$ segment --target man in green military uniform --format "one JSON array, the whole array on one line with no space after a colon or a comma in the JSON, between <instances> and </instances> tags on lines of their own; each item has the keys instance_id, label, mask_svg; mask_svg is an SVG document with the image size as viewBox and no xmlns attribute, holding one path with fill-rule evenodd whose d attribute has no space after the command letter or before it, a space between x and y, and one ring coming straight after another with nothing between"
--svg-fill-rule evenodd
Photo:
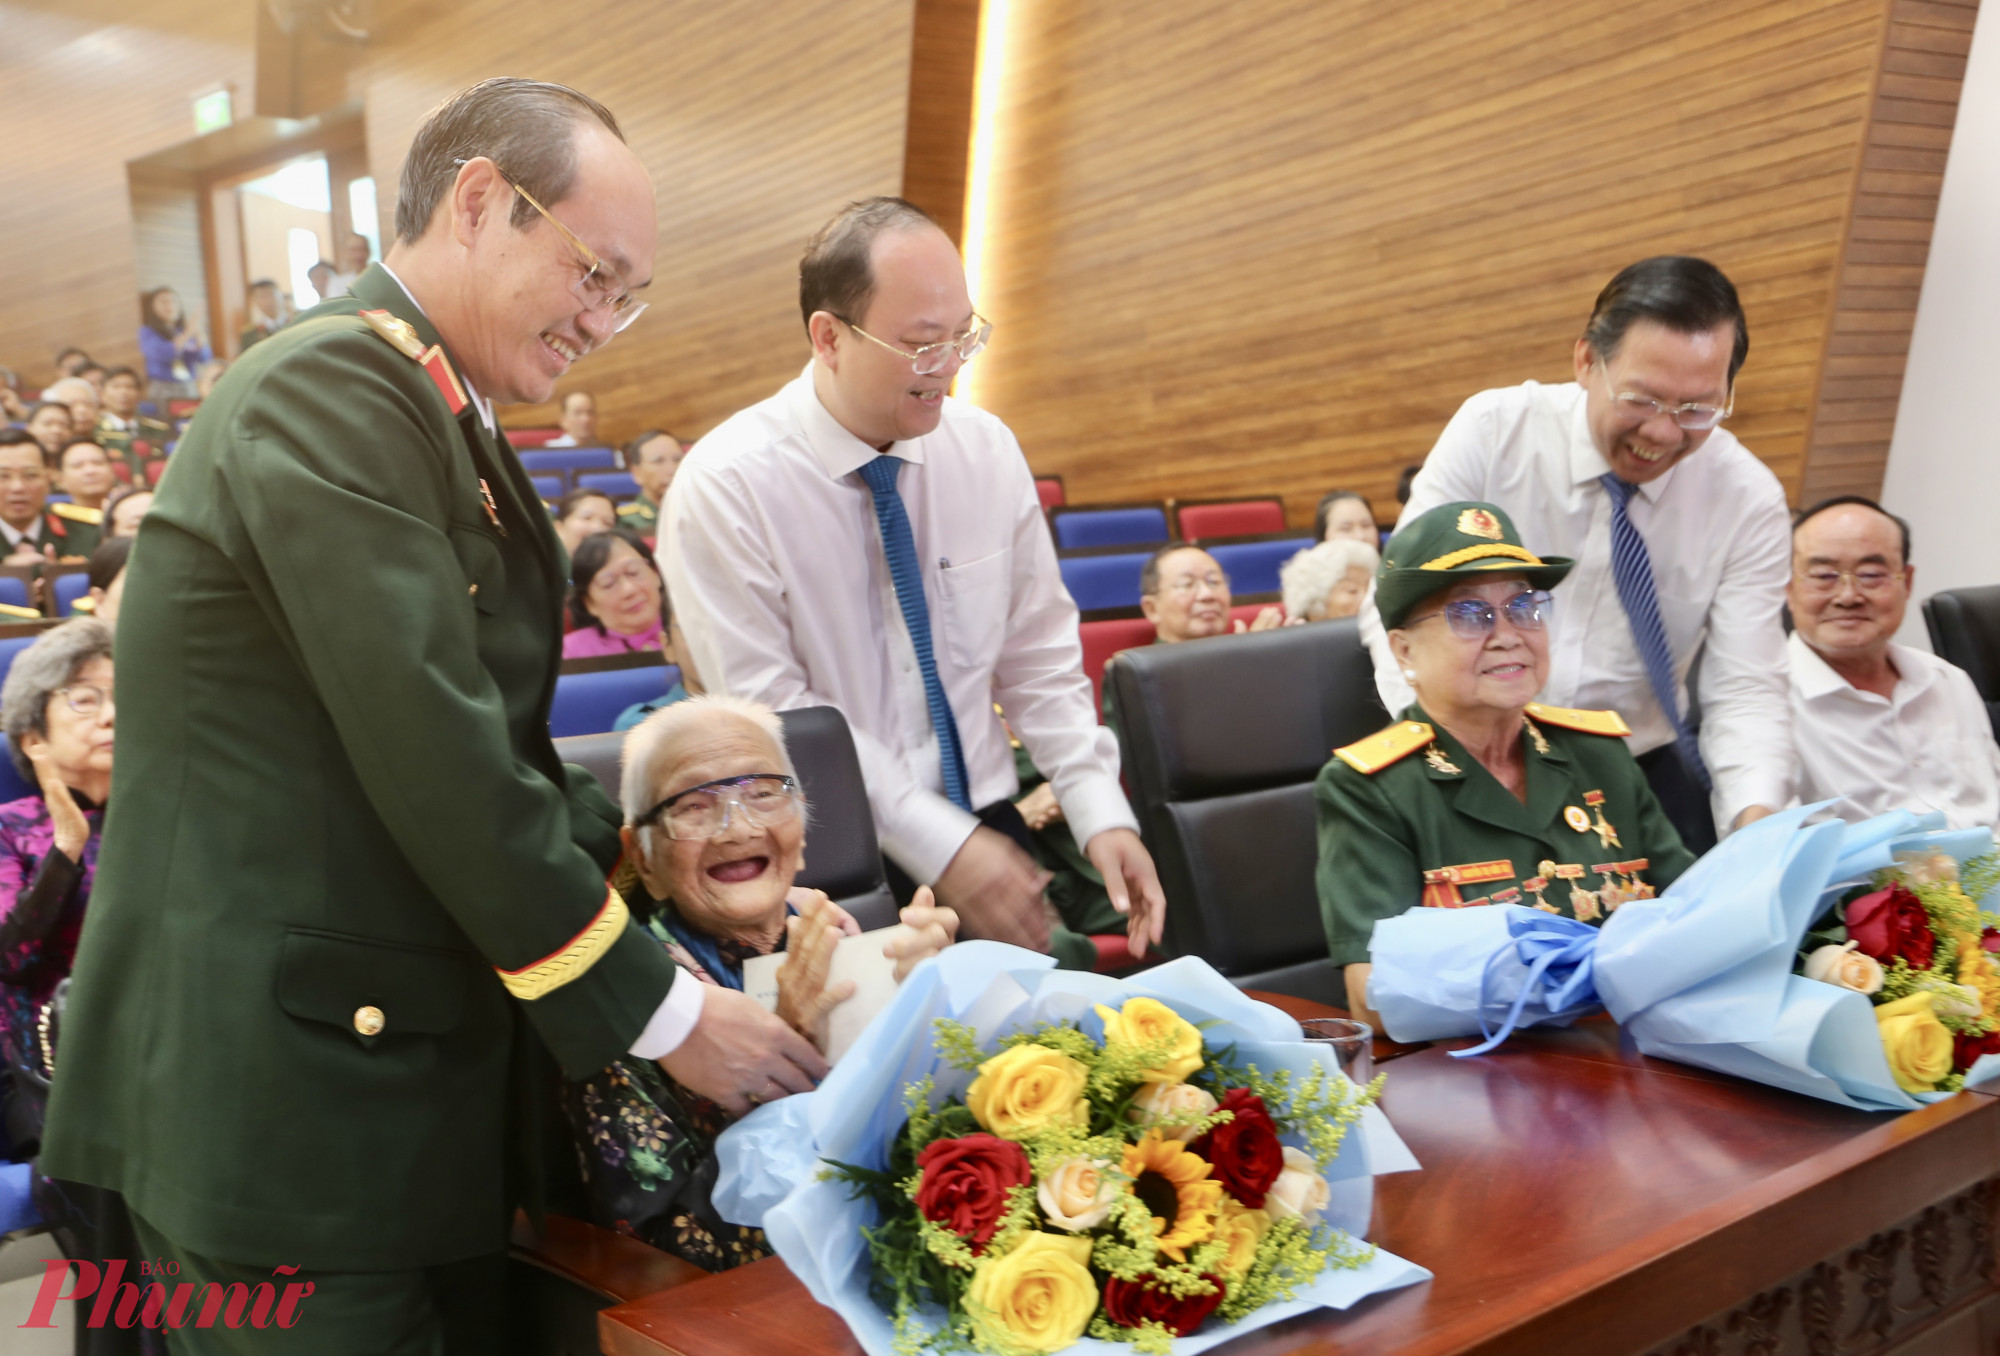
<instances>
[{"instance_id":1,"label":"man in green military uniform","mask_svg":"<svg viewBox=\"0 0 2000 1356\"><path fill-rule=\"evenodd\" d=\"M1316 782L1319 848L1317 883L1332 960L1346 967L1350 1007L1365 1013L1368 948L1375 922L1418 905L1448 908L1515 903L1596 923L1629 899L1651 897L1693 862L1624 742L1628 729L1616 712L1550 708L1534 703L1548 666L1547 621L1556 605L1549 592L1570 570L1568 559L1539 559L1524 548L1506 515L1491 505L1454 502L1421 515L1390 541L1378 574L1376 603L1398 660L1419 696L1396 725L1336 751Z\"/></svg>"},{"instance_id":2,"label":"man in green military uniform","mask_svg":"<svg viewBox=\"0 0 2000 1356\"><path fill-rule=\"evenodd\" d=\"M649 539L657 536L659 508L687 449L673 433L662 431L648 431L635 439L626 447L626 459L629 470L639 488L639 494L632 500L617 507L619 525Z\"/></svg>"},{"instance_id":3,"label":"man in green military uniform","mask_svg":"<svg viewBox=\"0 0 2000 1356\"><path fill-rule=\"evenodd\" d=\"M655 253L654 188L605 109L563 86L497 79L462 93L431 115L411 146L399 190L396 248L343 296L261 344L228 373L194 425L139 536L121 623L117 803L76 965L45 1141L43 1171L122 1192L147 1255L177 1263L182 1280L257 1283L285 1266L314 1287L285 1349L335 1354L499 1351L506 1228L540 1158L529 1115L541 1050L581 1077L628 1053L657 1059L676 1080L734 1110L810 1086L826 1067L809 1045L747 997L680 974L606 886L618 816L585 772L559 764L546 725L558 665L564 555L517 459L493 426L490 401L540 402L561 373L636 317ZM272 1335L218 1324L174 1333L177 1352L264 1350Z\"/></svg>"},{"instance_id":4,"label":"man in green military uniform","mask_svg":"<svg viewBox=\"0 0 2000 1356\"><path fill-rule=\"evenodd\" d=\"M104 407L93 430L78 430L78 436L93 436L96 442L126 467L132 484L145 486L145 465L165 455L165 445L174 438L171 425L157 418L141 413L138 408L143 390L140 374L128 367L117 367L106 373L103 392Z\"/></svg>"}]
</instances>

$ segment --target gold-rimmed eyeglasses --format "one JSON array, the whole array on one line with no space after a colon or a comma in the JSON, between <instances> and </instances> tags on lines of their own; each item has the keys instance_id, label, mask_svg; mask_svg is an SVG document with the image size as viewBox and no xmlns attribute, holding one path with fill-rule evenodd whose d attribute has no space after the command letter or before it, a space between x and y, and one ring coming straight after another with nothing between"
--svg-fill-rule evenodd
<instances>
[{"instance_id":1,"label":"gold-rimmed eyeglasses","mask_svg":"<svg viewBox=\"0 0 2000 1356\"><path fill-rule=\"evenodd\" d=\"M932 375L942 370L948 361L948 355L955 353L962 364L968 363L982 351L992 332L992 324L974 312L968 329L956 337L919 346L912 350L874 336L844 316L834 316L856 333L884 348L909 359L915 375Z\"/></svg>"},{"instance_id":2,"label":"gold-rimmed eyeglasses","mask_svg":"<svg viewBox=\"0 0 2000 1356\"><path fill-rule=\"evenodd\" d=\"M549 224L567 244L575 255L575 261L585 272L571 288L590 310L605 309L611 317L613 334L624 332L647 308L648 303L637 298L625 285L623 279L578 236L558 219L524 188L502 173L499 177ZM462 167L467 161L457 160L456 164Z\"/></svg>"}]
</instances>

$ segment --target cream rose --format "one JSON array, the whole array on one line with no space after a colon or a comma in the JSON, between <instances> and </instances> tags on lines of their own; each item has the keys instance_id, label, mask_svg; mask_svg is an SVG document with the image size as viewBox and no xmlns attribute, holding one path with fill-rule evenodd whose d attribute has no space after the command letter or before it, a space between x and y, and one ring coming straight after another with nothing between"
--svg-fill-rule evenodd
<instances>
[{"instance_id":1,"label":"cream rose","mask_svg":"<svg viewBox=\"0 0 2000 1356\"><path fill-rule=\"evenodd\" d=\"M1246 1273L1254 1262L1258 1246L1271 1227L1273 1218L1264 1210L1245 1206L1232 1198L1224 1197L1218 1214L1213 1237L1225 1243L1228 1249L1222 1264L1224 1280L1233 1281Z\"/></svg>"},{"instance_id":2,"label":"cream rose","mask_svg":"<svg viewBox=\"0 0 2000 1356\"><path fill-rule=\"evenodd\" d=\"M1063 1237L1039 1232L1027 1234L1009 1253L979 1262L967 1290L967 1301L1004 1332L1010 1345L1026 1353L1053 1353L1077 1342L1098 1307L1099 1293L1087 1265L1093 1245L1088 1237Z\"/></svg>"},{"instance_id":3,"label":"cream rose","mask_svg":"<svg viewBox=\"0 0 2000 1356\"><path fill-rule=\"evenodd\" d=\"M1022 1139L1053 1126L1082 1128L1088 1122L1088 1106L1083 1097L1088 1072L1082 1063L1049 1047L1023 1043L1009 1048L980 1066L978 1076L966 1093L966 1104L982 1127L1001 1138Z\"/></svg>"},{"instance_id":4,"label":"cream rose","mask_svg":"<svg viewBox=\"0 0 2000 1356\"><path fill-rule=\"evenodd\" d=\"M1878 993L1884 985L1884 974L1880 963L1872 957L1857 951L1857 942L1851 940L1843 945L1830 944L1819 947L1807 957L1804 967L1805 977L1868 995Z\"/></svg>"},{"instance_id":5,"label":"cream rose","mask_svg":"<svg viewBox=\"0 0 2000 1356\"><path fill-rule=\"evenodd\" d=\"M1133 1097L1127 1116L1143 1127L1157 1127L1163 1137L1185 1143L1191 1142L1196 1136L1198 1123L1215 1110L1218 1104L1215 1098L1205 1090L1187 1083L1148 1083Z\"/></svg>"},{"instance_id":6,"label":"cream rose","mask_svg":"<svg viewBox=\"0 0 2000 1356\"><path fill-rule=\"evenodd\" d=\"M1118 1197L1120 1184L1114 1173L1116 1164L1077 1155L1064 1160L1041 1178L1037 1186L1038 1201L1049 1225L1072 1232L1091 1229L1102 1223Z\"/></svg>"},{"instance_id":7,"label":"cream rose","mask_svg":"<svg viewBox=\"0 0 2000 1356\"><path fill-rule=\"evenodd\" d=\"M1301 1150L1288 1146L1283 1149L1284 1167L1266 1195L1265 1210L1273 1220L1297 1218L1309 1222L1316 1218L1329 1202L1329 1190L1315 1160Z\"/></svg>"},{"instance_id":8,"label":"cream rose","mask_svg":"<svg viewBox=\"0 0 2000 1356\"><path fill-rule=\"evenodd\" d=\"M1137 997L1127 1000L1117 1012L1098 1004L1094 1009L1104 1023L1106 1051L1122 1047L1146 1047L1168 1042L1167 1055L1160 1063L1140 1073L1142 1081L1149 1083L1180 1083L1203 1066L1200 1031L1162 1003L1150 998Z\"/></svg>"}]
</instances>

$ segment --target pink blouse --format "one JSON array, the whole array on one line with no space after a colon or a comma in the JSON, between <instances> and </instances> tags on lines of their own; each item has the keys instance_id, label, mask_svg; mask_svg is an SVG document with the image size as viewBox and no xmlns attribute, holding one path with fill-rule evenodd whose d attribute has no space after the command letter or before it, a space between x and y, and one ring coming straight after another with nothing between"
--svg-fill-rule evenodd
<instances>
[{"instance_id":1,"label":"pink blouse","mask_svg":"<svg viewBox=\"0 0 2000 1356\"><path fill-rule=\"evenodd\" d=\"M601 628L596 623L589 623L565 635L562 652L564 658L595 657L664 648L663 625L657 620L647 631L629 635Z\"/></svg>"}]
</instances>

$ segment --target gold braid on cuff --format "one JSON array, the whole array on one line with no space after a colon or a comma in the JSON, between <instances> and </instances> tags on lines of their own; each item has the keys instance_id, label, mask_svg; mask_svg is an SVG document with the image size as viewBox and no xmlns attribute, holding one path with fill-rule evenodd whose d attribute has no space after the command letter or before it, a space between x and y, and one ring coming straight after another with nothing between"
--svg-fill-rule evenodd
<instances>
[{"instance_id":1,"label":"gold braid on cuff","mask_svg":"<svg viewBox=\"0 0 2000 1356\"><path fill-rule=\"evenodd\" d=\"M562 948L543 959L517 970L494 969L507 989L514 997L526 1001L536 1000L583 975L616 941L623 932L629 919L628 907L616 891L608 890L606 902L590 923Z\"/></svg>"},{"instance_id":2,"label":"gold braid on cuff","mask_svg":"<svg viewBox=\"0 0 2000 1356\"><path fill-rule=\"evenodd\" d=\"M1466 562L1491 557L1504 557L1540 567L1545 561L1522 547L1501 543L1491 543L1462 548L1424 563L1420 568L1426 571L1449 571Z\"/></svg>"}]
</instances>

